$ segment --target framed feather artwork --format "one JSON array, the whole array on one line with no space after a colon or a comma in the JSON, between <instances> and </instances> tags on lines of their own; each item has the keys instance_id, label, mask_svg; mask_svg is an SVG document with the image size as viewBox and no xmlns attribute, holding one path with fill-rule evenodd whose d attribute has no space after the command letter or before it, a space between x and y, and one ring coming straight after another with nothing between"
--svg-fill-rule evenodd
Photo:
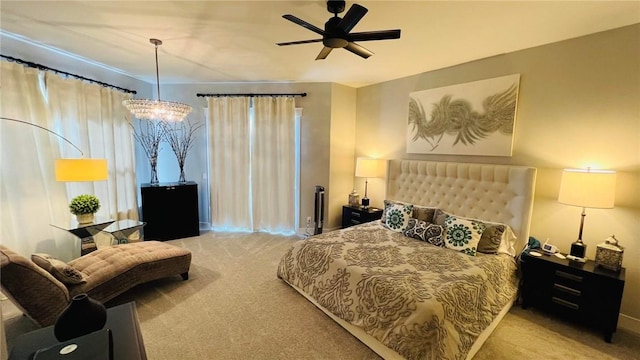
<instances>
[{"instance_id":1,"label":"framed feather artwork","mask_svg":"<svg viewBox=\"0 0 640 360\"><path fill-rule=\"evenodd\" d=\"M407 153L430 154L477 155L486 156L511 156L512 152L520 74L516 74L495 78L409 93L409 108L407 134Z\"/></svg>"}]
</instances>

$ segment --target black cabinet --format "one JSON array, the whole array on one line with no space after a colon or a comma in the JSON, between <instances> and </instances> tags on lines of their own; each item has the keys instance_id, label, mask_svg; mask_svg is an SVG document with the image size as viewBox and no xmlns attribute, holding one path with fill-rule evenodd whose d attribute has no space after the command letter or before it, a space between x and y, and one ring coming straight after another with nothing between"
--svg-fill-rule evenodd
<instances>
[{"instance_id":1,"label":"black cabinet","mask_svg":"<svg viewBox=\"0 0 640 360\"><path fill-rule=\"evenodd\" d=\"M146 224L144 231L144 240L167 240L195 236L199 236L198 196L197 185L194 181L184 183L169 183L156 185L142 184L141 188L142 206L142 219Z\"/></svg>"},{"instance_id":2,"label":"black cabinet","mask_svg":"<svg viewBox=\"0 0 640 360\"><path fill-rule=\"evenodd\" d=\"M625 279L625 269L615 272L597 267L593 261L589 260L585 263L574 262L551 255L544 255L537 257L529 255L523 256L522 269L522 304L523 308L530 306L537 307L559 316L570 319L601 330L604 334L605 341L611 342L612 333L616 331Z\"/></svg>"},{"instance_id":3,"label":"black cabinet","mask_svg":"<svg viewBox=\"0 0 640 360\"><path fill-rule=\"evenodd\" d=\"M380 219L382 214L382 209L378 209L374 208L363 209L359 207L343 206L342 219L342 229L347 227Z\"/></svg>"}]
</instances>

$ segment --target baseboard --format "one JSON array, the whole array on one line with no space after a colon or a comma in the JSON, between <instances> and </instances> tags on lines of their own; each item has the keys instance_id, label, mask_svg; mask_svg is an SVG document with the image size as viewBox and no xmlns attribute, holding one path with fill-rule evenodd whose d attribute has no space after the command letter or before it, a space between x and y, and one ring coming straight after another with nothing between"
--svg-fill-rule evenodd
<instances>
[{"instance_id":1,"label":"baseboard","mask_svg":"<svg viewBox=\"0 0 640 360\"><path fill-rule=\"evenodd\" d=\"M620 314L618 322L618 327L627 330L631 331L640 335L640 319L634 318L633 317L622 314Z\"/></svg>"}]
</instances>

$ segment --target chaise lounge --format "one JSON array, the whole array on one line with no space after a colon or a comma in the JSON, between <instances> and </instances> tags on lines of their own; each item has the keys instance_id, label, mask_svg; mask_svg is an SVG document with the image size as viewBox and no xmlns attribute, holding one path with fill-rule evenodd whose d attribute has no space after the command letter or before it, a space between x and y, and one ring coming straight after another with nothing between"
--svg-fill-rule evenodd
<instances>
[{"instance_id":1,"label":"chaise lounge","mask_svg":"<svg viewBox=\"0 0 640 360\"><path fill-rule=\"evenodd\" d=\"M0 244L1 287L4 294L25 314L41 326L48 326L54 324L57 318L75 295L85 293L92 298L103 303L121 294L127 290L139 284L179 274L187 281L191 260L191 252L179 247L156 241L145 241L114 246L100 249L66 263L44 254L34 254L31 261Z\"/></svg>"}]
</instances>

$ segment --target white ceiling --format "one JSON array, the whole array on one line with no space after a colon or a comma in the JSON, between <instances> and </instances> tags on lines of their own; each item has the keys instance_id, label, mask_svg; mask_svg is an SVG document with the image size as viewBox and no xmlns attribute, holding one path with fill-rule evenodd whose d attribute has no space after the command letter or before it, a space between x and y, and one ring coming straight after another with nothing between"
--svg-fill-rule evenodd
<instances>
[{"instance_id":1,"label":"white ceiling","mask_svg":"<svg viewBox=\"0 0 640 360\"><path fill-rule=\"evenodd\" d=\"M1 0L0 27L4 35L55 48L106 66L126 75L155 84L154 46L148 42L151 37L161 39L165 43L159 48L160 84L175 83L245 82L334 82L357 87L429 71L496 55L629 25L640 22L640 1L357 1L370 10L352 31L358 32L401 28L401 39L359 43L375 53L366 60L343 49L335 49L326 60L314 60L323 45L318 43L280 47L275 43L318 38L317 34L282 18L283 14L292 14L320 28L333 15L326 11L326 1L13 1ZM354 3L347 0L347 9Z\"/></svg>"}]
</instances>

